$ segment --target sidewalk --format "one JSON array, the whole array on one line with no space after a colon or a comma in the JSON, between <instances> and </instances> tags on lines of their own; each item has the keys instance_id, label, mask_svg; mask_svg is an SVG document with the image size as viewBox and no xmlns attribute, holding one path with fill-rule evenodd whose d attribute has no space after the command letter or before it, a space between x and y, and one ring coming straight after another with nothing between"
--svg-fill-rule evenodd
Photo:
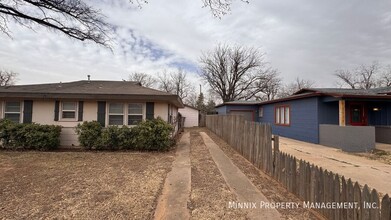
<instances>
[{"instance_id":1,"label":"sidewalk","mask_svg":"<svg viewBox=\"0 0 391 220\"><path fill-rule=\"evenodd\" d=\"M241 170L232 163L232 162L225 154L205 132L200 132L200 134L211 155L227 184L230 188L237 196L240 203L255 203L253 209L247 209L249 219L280 219L281 215L276 209L272 208L261 208L260 205L261 202L268 202L268 199L258 190Z\"/></svg>"},{"instance_id":2,"label":"sidewalk","mask_svg":"<svg viewBox=\"0 0 391 220\"><path fill-rule=\"evenodd\" d=\"M187 131L182 137L178 145L176 154L176 158L173 164L172 170L168 173L163 189L162 194L158 200L158 204L155 213L155 219L159 220L162 219L190 219L190 213L187 207L188 202L191 189L191 169L189 153L190 151L190 135Z\"/></svg>"},{"instance_id":3,"label":"sidewalk","mask_svg":"<svg viewBox=\"0 0 391 220\"><path fill-rule=\"evenodd\" d=\"M375 188L378 192L391 195L391 166L374 160L370 160L366 158L353 155L344 152L338 149L328 147L321 145L304 142L282 137L280 137L280 151L290 154L299 159L302 159L328 170L345 176L346 179L350 178L354 181L358 181L362 185L366 184L371 188Z\"/></svg>"}]
</instances>

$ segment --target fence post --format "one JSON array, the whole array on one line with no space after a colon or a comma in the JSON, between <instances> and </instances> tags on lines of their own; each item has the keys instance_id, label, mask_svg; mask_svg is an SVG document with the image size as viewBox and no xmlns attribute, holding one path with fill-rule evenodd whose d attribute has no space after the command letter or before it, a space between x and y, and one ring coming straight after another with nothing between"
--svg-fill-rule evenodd
<instances>
[{"instance_id":1,"label":"fence post","mask_svg":"<svg viewBox=\"0 0 391 220\"><path fill-rule=\"evenodd\" d=\"M274 177L275 177L276 171L277 159L277 155L279 152L279 136L275 135L273 137L273 172L272 172Z\"/></svg>"}]
</instances>

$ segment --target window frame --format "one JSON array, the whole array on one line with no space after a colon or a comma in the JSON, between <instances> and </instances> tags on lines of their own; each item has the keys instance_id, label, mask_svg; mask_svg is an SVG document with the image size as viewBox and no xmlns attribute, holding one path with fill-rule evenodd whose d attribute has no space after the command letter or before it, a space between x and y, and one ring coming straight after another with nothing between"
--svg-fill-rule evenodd
<instances>
[{"instance_id":1,"label":"window frame","mask_svg":"<svg viewBox=\"0 0 391 220\"><path fill-rule=\"evenodd\" d=\"M23 101L3 101L2 104L2 118L5 119L5 115L8 114L19 114L19 122L17 123L22 123L23 121L23 112L24 110ZM19 104L19 112L6 112L6 108L7 102L18 102Z\"/></svg>"},{"instance_id":2,"label":"window frame","mask_svg":"<svg viewBox=\"0 0 391 220\"><path fill-rule=\"evenodd\" d=\"M142 102L107 102L106 105L106 127L109 126L124 126L133 127L137 125L128 125L128 121L129 115L141 115L139 114L129 114L129 104L141 104L142 106L142 120L143 122L146 118L146 103ZM109 119L110 115L122 115L123 117L123 121L121 125L112 125L109 123L110 121ZM110 113L110 105L113 104L122 104L123 106L123 114L115 113Z\"/></svg>"},{"instance_id":3,"label":"window frame","mask_svg":"<svg viewBox=\"0 0 391 220\"><path fill-rule=\"evenodd\" d=\"M59 117L60 121L78 121L78 110L79 108L78 101L60 101L60 104L59 109L60 107L59 114L60 114ZM63 115L64 109L63 104L65 103L73 103L75 104L75 108L74 113L75 111L75 117L73 118L64 118ZM65 112L74 112L70 110L69 110L65 110Z\"/></svg>"},{"instance_id":4,"label":"window frame","mask_svg":"<svg viewBox=\"0 0 391 220\"><path fill-rule=\"evenodd\" d=\"M263 106L260 106L258 112L258 116L259 118L263 118L264 110Z\"/></svg>"},{"instance_id":5,"label":"window frame","mask_svg":"<svg viewBox=\"0 0 391 220\"><path fill-rule=\"evenodd\" d=\"M145 103L126 103L127 108L126 109L127 112L126 117L127 117L125 122L126 122L127 127L128 126L136 126L135 124L129 125L129 115L133 115L140 116L140 115L142 116L141 120L142 122L145 118ZM141 106L141 114L130 114L129 111L129 105L132 104L140 104Z\"/></svg>"},{"instance_id":6,"label":"window frame","mask_svg":"<svg viewBox=\"0 0 391 220\"><path fill-rule=\"evenodd\" d=\"M291 109L290 105L276 105L274 111L274 124L280 126L285 126L289 127L291 124Z\"/></svg>"},{"instance_id":7,"label":"window frame","mask_svg":"<svg viewBox=\"0 0 391 220\"><path fill-rule=\"evenodd\" d=\"M108 102L107 109L107 123L105 123L109 126L123 126L125 123L125 117L126 113L125 112L125 108L126 104L122 102L110 102L109 104ZM121 125L114 125L110 124L110 116L112 115L121 115L123 116L122 123ZM121 104L122 106L122 114L118 113L110 113L110 105L113 104Z\"/></svg>"}]
</instances>

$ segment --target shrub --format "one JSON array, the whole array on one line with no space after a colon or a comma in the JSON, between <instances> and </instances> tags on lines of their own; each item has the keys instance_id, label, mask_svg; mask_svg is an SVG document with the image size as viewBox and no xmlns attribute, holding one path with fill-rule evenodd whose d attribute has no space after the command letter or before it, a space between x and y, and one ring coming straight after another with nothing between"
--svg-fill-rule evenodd
<instances>
[{"instance_id":1,"label":"shrub","mask_svg":"<svg viewBox=\"0 0 391 220\"><path fill-rule=\"evenodd\" d=\"M76 127L76 132L78 135L78 139L81 146L86 149L97 149L101 148L102 127L100 123L96 121L92 121L90 122L84 122L81 124L79 123Z\"/></svg>"},{"instance_id":2,"label":"shrub","mask_svg":"<svg viewBox=\"0 0 391 220\"><path fill-rule=\"evenodd\" d=\"M156 150L163 151L167 150L172 146L173 142L171 138L171 132L173 131L173 127L167 123L159 117L156 119L143 121L135 127L133 128L134 136L134 142L136 149L143 150Z\"/></svg>"},{"instance_id":3,"label":"shrub","mask_svg":"<svg viewBox=\"0 0 391 220\"><path fill-rule=\"evenodd\" d=\"M117 150L119 149L120 139L120 129L117 127L119 126L110 126L103 130L101 140L102 147L105 149L112 150Z\"/></svg>"},{"instance_id":4,"label":"shrub","mask_svg":"<svg viewBox=\"0 0 391 220\"><path fill-rule=\"evenodd\" d=\"M119 135L118 133L119 141L119 149L124 149L135 150L134 135L135 137L133 129L130 128L126 126L124 126L119 129Z\"/></svg>"},{"instance_id":5,"label":"shrub","mask_svg":"<svg viewBox=\"0 0 391 220\"><path fill-rule=\"evenodd\" d=\"M8 120L0 120L0 137L2 144L2 148L13 149L23 149L46 150L52 150L58 148L60 142L61 126L49 125L42 125L34 123L28 124L20 124L12 122Z\"/></svg>"},{"instance_id":6,"label":"shrub","mask_svg":"<svg viewBox=\"0 0 391 220\"><path fill-rule=\"evenodd\" d=\"M97 121L89 122L84 122L76 127L76 131L79 136L79 143L86 149L95 149L118 150L124 149L135 150L167 150L172 146L173 142L171 138L172 126L168 124L160 118L157 119L144 121L134 127L130 128L126 126L119 127L117 126L110 126L104 129Z\"/></svg>"}]
</instances>

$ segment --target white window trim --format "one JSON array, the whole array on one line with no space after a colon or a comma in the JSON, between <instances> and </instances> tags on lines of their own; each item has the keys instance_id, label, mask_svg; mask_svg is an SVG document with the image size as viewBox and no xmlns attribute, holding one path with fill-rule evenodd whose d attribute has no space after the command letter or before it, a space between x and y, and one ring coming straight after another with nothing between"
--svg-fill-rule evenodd
<instances>
[{"instance_id":1,"label":"white window trim","mask_svg":"<svg viewBox=\"0 0 391 220\"><path fill-rule=\"evenodd\" d=\"M59 116L60 121L66 121L70 122L71 120L71 122L78 121L78 110L79 108L78 101L60 101L59 112L60 115ZM66 102L74 102L76 107L75 108L75 118L63 118L63 103ZM65 110L69 112L71 111L67 110Z\"/></svg>"},{"instance_id":2,"label":"white window trim","mask_svg":"<svg viewBox=\"0 0 391 220\"><path fill-rule=\"evenodd\" d=\"M24 102L19 100L15 100L17 101L4 101L0 104L2 105L1 108L2 113L1 111L2 120L3 119L5 119L5 114L8 113L12 113L10 114L15 113L13 114L19 113L20 115L19 119L19 123L22 123L23 121L24 104ZM6 102L19 102L20 104L20 112L8 112L4 111L6 110Z\"/></svg>"},{"instance_id":3,"label":"white window trim","mask_svg":"<svg viewBox=\"0 0 391 220\"><path fill-rule=\"evenodd\" d=\"M140 102L107 102L106 107L106 127L109 126L114 126L109 124L109 116L112 115L123 115L123 121L122 125L116 125L119 126L124 126L133 127L137 125L127 125L128 123L128 115L140 115L138 114L128 114L128 105L131 104L142 104L143 111L142 114L142 120L145 120L146 118L146 103ZM123 114L115 113L110 114L109 110L110 104L123 104Z\"/></svg>"},{"instance_id":4,"label":"white window trim","mask_svg":"<svg viewBox=\"0 0 391 220\"><path fill-rule=\"evenodd\" d=\"M142 116L142 120L145 120L146 116L146 104L144 103L126 103L126 112L127 110L126 118L127 116L125 123L126 121L126 125L129 126L137 126L135 125L128 125L128 121L129 115L133 115L140 116L140 115ZM141 104L142 106L142 113L140 114L131 114L127 111L129 111L129 104Z\"/></svg>"},{"instance_id":5,"label":"white window trim","mask_svg":"<svg viewBox=\"0 0 391 220\"><path fill-rule=\"evenodd\" d=\"M290 107L292 106L286 105L282 105L280 106L276 106L275 109L275 125L284 126L290 126L291 124L291 120L290 116L291 112Z\"/></svg>"}]
</instances>

